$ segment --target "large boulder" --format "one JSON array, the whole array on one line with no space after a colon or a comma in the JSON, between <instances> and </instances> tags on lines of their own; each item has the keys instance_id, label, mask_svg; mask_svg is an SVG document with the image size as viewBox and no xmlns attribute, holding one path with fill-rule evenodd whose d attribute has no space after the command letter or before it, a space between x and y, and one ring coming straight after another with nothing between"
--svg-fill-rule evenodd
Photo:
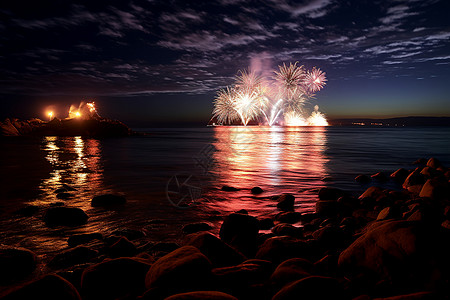
<instances>
[{"instance_id":1,"label":"large boulder","mask_svg":"<svg viewBox=\"0 0 450 300\"><path fill-rule=\"evenodd\" d=\"M300 257L304 258L308 258L311 254L311 248L307 242L294 238L286 236L280 236L278 237L273 237L266 240L264 242L259 248L257 253L256 258L270 261L274 263L279 263L288 259Z\"/></svg>"},{"instance_id":2,"label":"large boulder","mask_svg":"<svg viewBox=\"0 0 450 300\"><path fill-rule=\"evenodd\" d=\"M210 224L203 222L196 222L198 223L194 223L186 224L182 229L183 232L188 234L195 233L201 231L208 231L212 229L212 227Z\"/></svg>"},{"instance_id":3,"label":"large boulder","mask_svg":"<svg viewBox=\"0 0 450 300\"><path fill-rule=\"evenodd\" d=\"M94 197L91 201L91 206L96 207L107 207L112 206L125 204L126 202L126 198L120 195L110 194L102 194L104 195L99 195Z\"/></svg>"},{"instance_id":4,"label":"large boulder","mask_svg":"<svg viewBox=\"0 0 450 300\"><path fill-rule=\"evenodd\" d=\"M212 272L214 277L215 285L218 290L226 292L241 298L243 294L248 294L248 290L251 285L262 284L266 282L270 275L266 266L256 263L246 262L239 265L213 269Z\"/></svg>"},{"instance_id":5,"label":"large boulder","mask_svg":"<svg viewBox=\"0 0 450 300\"><path fill-rule=\"evenodd\" d=\"M428 160L426 166L428 167L432 167L430 168L436 169L442 166L441 162L436 158L433 157Z\"/></svg>"},{"instance_id":6,"label":"large boulder","mask_svg":"<svg viewBox=\"0 0 450 300\"><path fill-rule=\"evenodd\" d=\"M449 183L445 181L444 181L437 178L433 179L428 179L424 185L423 186L419 194L420 197L425 197L434 199L439 200L446 199L450 199L450 192Z\"/></svg>"},{"instance_id":7,"label":"large boulder","mask_svg":"<svg viewBox=\"0 0 450 300\"><path fill-rule=\"evenodd\" d=\"M227 216L222 224L219 234L220 238L225 242L229 244L245 255L248 256L253 256L256 250L256 240L258 235L259 229L259 223L257 218L244 214L234 213Z\"/></svg>"},{"instance_id":8,"label":"large boulder","mask_svg":"<svg viewBox=\"0 0 450 300\"><path fill-rule=\"evenodd\" d=\"M235 297L225 293L217 291L193 291L195 292L190 292L173 295L165 299L166 300L238 300Z\"/></svg>"},{"instance_id":9,"label":"large boulder","mask_svg":"<svg viewBox=\"0 0 450 300\"><path fill-rule=\"evenodd\" d=\"M310 276L313 272L314 266L311 262L305 259L301 258L293 258L285 261L280 264L275 270L271 276L270 279L271 284L278 290L290 283Z\"/></svg>"},{"instance_id":10,"label":"large boulder","mask_svg":"<svg viewBox=\"0 0 450 300\"><path fill-rule=\"evenodd\" d=\"M27 249L23 248L10 247L4 246L0 246L0 285L7 284L13 281L22 279L33 272L36 267L36 255L31 251Z\"/></svg>"},{"instance_id":11,"label":"large boulder","mask_svg":"<svg viewBox=\"0 0 450 300\"><path fill-rule=\"evenodd\" d=\"M86 223L89 217L83 210L79 208L69 207L52 207L48 208L44 215L44 221L47 226L60 226L58 225L67 226L77 226L82 225Z\"/></svg>"},{"instance_id":12,"label":"large boulder","mask_svg":"<svg viewBox=\"0 0 450 300\"><path fill-rule=\"evenodd\" d=\"M145 277L151 265L143 260L132 258L116 258L118 259L107 260L95 265L90 266L83 271L81 282L81 292L84 299L113 299L129 297L130 299L139 295L145 291Z\"/></svg>"},{"instance_id":13,"label":"large boulder","mask_svg":"<svg viewBox=\"0 0 450 300\"><path fill-rule=\"evenodd\" d=\"M223 267L235 265L239 264L245 260L245 256L224 242L214 235L208 232L199 232L201 233L187 235L185 244L193 246L199 249L211 262L214 267Z\"/></svg>"},{"instance_id":14,"label":"large boulder","mask_svg":"<svg viewBox=\"0 0 450 300\"><path fill-rule=\"evenodd\" d=\"M416 186L420 186L424 184L425 180L424 176L420 173L421 168L418 168L414 170L414 171L410 173L403 183L403 188L406 189L410 190L412 187Z\"/></svg>"},{"instance_id":15,"label":"large boulder","mask_svg":"<svg viewBox=\"0 0 450 300\"><path fill-rule=\"evenodd\" d=\"M408 177L409 173L406 169L402 168L401 168L390 174L390 177L396 181L397 182L402 184L405 180Z\"/></svg>"},{"instance_id":16,"label":"large boulder","mask_svg":"<svg viewBox=\"0 0 450 300\"><path fill-rule=\"evenodd\" d=\"M343 290L339 283L336 279L328 277L316 276L311 276L299 280L292 283L286 286L277 293L271 300L294 300L298 299L307 300L316 300L341 299L345 299Z\"/></svg>"},{"instance_id":17,"label":"large boulder","mask_svg":"<svg viewBox=\"0 0 450 300\"><path fill-rule=\"evenodd\" d=\"M78 292L74 286L66 280L61 277L57 275L47 275L47 276L27 284L11 292L2 298L2 300L12 300L35 299L58 300L64 299L65 300L82 300Z\"/></svg>"},{"instance_id":18,"label":"large boulder","mask_svg":"<svg viewBox=\"0 0 450 300\"><path fill-rule=\"evenodd\" d=\"M432 271L430 270L431 266L435 265L438 255L443 247L437 243L438 239L433 232L430 232L422 227L417 222L399 221L388 221L374 223L367 227L362 235L340 254L338 263L340 269L350 277L358 277L362 274L371 280L386 280L393 283L404 284L410 285L424 283L430 278Z\"/></svg>"},{"instance_id":19,"label":"large boulder","mask_svg":"<svg viewBox=\"0 0 450 300\"><path fill-rule=\"evenodd\" d=\"M192 246L184 246L160 258L154 263L146 274L145 285L147 289L158 288L164 290L167 296L172 294L185 292L202 289L208 286L208 282L211 278L211 264L207 257L201 253L198 249Z\"/></svg>"}]
</instances>

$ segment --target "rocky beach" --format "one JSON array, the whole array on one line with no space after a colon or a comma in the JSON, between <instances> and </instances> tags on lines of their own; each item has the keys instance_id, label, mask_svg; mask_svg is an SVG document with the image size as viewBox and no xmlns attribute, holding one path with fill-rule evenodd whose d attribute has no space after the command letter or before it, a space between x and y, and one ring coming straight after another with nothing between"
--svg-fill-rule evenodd
<instances>
[{"instance_id":1,"label":"rocky beach","mask_svg":"<svg viewBox=\"0 0 450 300\"><path fill-rule=\"evenodd\" d=\"M450 170L434 158L417 160L411 169L399 169L390 175L383 170L375 174L361 174L354 179L361 184L392 181L399 189L384 189L372 184L362 195L327 186L318 191L315 212L307 213L296 211L295 202L301 200L288 193L269 197L276 205L273 218L256 218L244 210L217 217L217 226L202 220L179 227L179 237L172 241L154 242L141 230L118 230L106 236L99 232L73 234L67 240L67 247L44 264L33 252L25 248L3 245L0 249L0 293L3 299L269 299L447 299L449 295L450 190L449 186ZM84 210L61 203L46 208L41 219L35 221L62 231L89 223L89 217ZM125 197L114 194L104 194L91 199L91 207L115 209L130 205ZM19 213L25 216L33 216L39 208L27 205ZM247 191L257 197L265 192L262 188L249 186ZM67 184L55 192L62 195L74 192ZM223 188L232 197L236 190L231 187Z\"/></svg>"}]
</instances>

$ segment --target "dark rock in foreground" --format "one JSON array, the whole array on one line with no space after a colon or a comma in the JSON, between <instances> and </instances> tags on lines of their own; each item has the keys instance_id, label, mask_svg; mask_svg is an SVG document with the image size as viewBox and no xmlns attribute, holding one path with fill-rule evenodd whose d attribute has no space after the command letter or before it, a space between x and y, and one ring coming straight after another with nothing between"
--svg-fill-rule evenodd
<instances>
[{"instance_id":1,"label":"dark rock in foreground","mask_svg":"<svg viewBox=\"0 0 450 300\"><path fill-rule=\"evenodd\" d=\"M117 205L121 205L126 203L126 198L120 195L110 194L102 194L104 195L99 195L94 197L91 202L91 206L96 207L105 207Z\"/></svg>"},{"instance_id":2,"label":"dark rock in foreground","mask_svg":"<svg viewBox=\"0 0 450 300\"><path fill-rule=\"evenodd\" d=\"M0 122L0 136L93 136L98 137L121 136L127 136L131 134L131 130L126 125L119 121L97 117L95 118L81 119L75 118L62 120L55 118L48 123L38 119L25 120L11 119L7 119L3 122Z\"/></svg>"},{"instance_id":3,"label":"dark rock in foreground","mask_svg":"<svg viewBox=\"0 0 450 300\"><path fill-rule=\"evenodd\" d=\"M151 265L142 260L134 258L116 258L118 259L107 260L101 263L89 267L84 270L81 281L81 291L84 299L114 299L126 297L135 297L141 295L145 290L145 284L144 279Z\"/></svg>"},{"instance_id":4,"label":"dark rock in foreground","mask_svg":"<svg viewBox=\"0 0 450 300\"><path fill-rule=\"evenodd\" d=\"M147 273L145 279L145 285L147 289L157 288L162 289L167 296L177 293L192 291L208 287L208 282L211 276L211 263L198 249L192 246L184 246L158 259L151 267Z\"/></svg>"},{"instance_id":5,"label":"dark rock in foreground","mask_svg":"<svg viewBox=\"0 0 450 300\"><path fill-rule=\"evenodd\" d=\"M13 300L34 299L57 300L82 300L78 292L74 286L66 280L61 277L57 275L47 275L47 276L27 284L15 290L1 299L4 300Z\"/></svg>"},{"instance_id":6,"label":"dark rock in foreground","mask_svg":"<svg viewBox=\"0 0 450 300\"><path fill-rule=\"evenodd\" d=\"M24 248L6 247L2 246L0 249L0 285L6 284L13 281L22 279L28 275L35 270L36 266L36 256L33 252L29 250Z\"/></svg>"},{"instance_id":7,"label":"dark rock in foreground","mask_svg":"<svg viewBox=\"0 0 450 300\"><path fill-rule=\"evenodd\" d=\"M82 209L70 207L51 207L45 212L44 217L44 221L47 226L57 226L61 225L66 226L75 226L82 225L86 223L89 217L87 215Z\"/></svg>"}]
</instances>

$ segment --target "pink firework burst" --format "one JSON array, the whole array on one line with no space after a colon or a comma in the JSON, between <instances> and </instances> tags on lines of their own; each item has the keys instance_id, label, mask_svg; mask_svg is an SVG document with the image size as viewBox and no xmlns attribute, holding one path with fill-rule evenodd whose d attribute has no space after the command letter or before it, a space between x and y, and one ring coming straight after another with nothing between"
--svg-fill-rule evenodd
<instances>
[{"instance_id":1,"label":"pink firework burst","mask_svg":"<svg viewBox=\"0 0 450 300\"><path fill-rule=\"evenodd\" d=\"M305 84L309 91L314 92L316 92L322 89L325 85L327 80L325 74L326 73L322 71L318 68L313 67L312 71L307 71L305 78Z\"/></svg>"}]
</instances>

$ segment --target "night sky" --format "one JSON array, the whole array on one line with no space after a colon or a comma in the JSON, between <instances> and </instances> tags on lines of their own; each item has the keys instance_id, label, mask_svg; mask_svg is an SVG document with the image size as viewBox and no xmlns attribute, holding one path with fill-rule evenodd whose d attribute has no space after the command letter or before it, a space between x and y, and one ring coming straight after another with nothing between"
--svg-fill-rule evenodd
<instances>
[{"instance_id":1,"label":"night sky","mask_svg":"<svg viewBox=\"0 0 450 300\"><path fill-rule=\"evenodd\" d=\"M209 1L92 1L2 1L0 8L0 83L1 117L44 117L45 110L50 106L62 116L70 104L78 104L81 100L95 99L101 115L119 119L136 126L160 122L209 121L212 109L212 101L217 90L232 83L237 71L250 66L267 74L281 63L298 61L308 69L316 65L327 73L327 85L310 104L317 104L329 118L415 116L450 116L450 1L359 1L313 0L309 1L268 0L264 1L231 0Z\"/></svg>"}]
</instances>

